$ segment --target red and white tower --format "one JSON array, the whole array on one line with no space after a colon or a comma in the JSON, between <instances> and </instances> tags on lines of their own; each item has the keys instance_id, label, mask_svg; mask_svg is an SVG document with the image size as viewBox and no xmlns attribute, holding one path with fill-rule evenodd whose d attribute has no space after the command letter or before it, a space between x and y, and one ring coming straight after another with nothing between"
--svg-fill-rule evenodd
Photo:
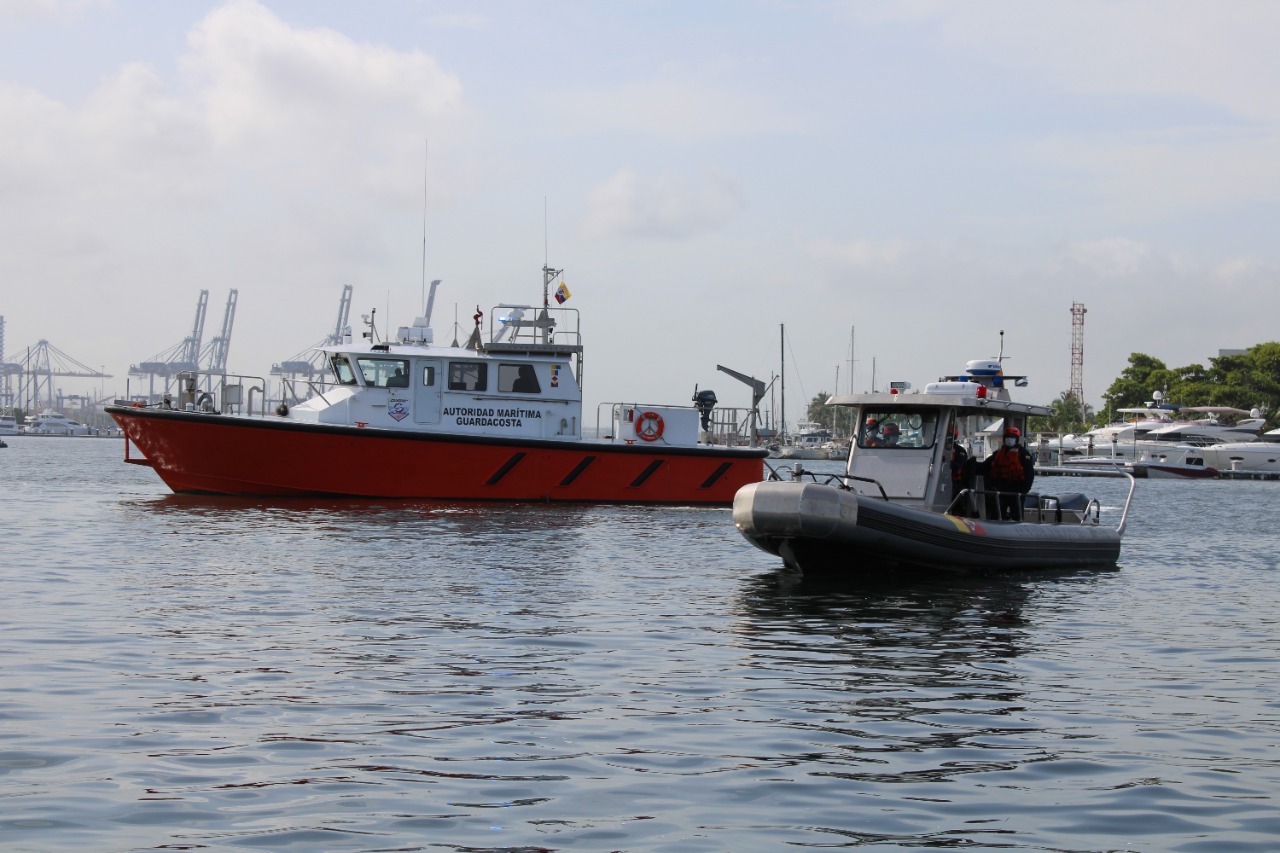
<instances>
[{"instance_id":1,"label":"red and white tower","mask_svg":"<svg viewBox=\"0 0 1280 853\"><path fill-rule=\"evenodd\" d=\"M1083 407L1084 401L1083 380L1084 340L1084 317L1086 310L1083 303L1074 302L1071 309L1072 319L1072 330L1070 392Z\"/></svg>"}]
</instances>

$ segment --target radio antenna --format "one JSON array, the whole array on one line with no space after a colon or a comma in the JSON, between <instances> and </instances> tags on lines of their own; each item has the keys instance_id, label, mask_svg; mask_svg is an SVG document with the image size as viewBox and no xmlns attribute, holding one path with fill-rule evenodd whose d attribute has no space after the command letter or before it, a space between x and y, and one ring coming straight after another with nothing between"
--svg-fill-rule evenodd
<instances>
[{"instance_id":1,"label":"radio antenna","mask_svg":"<svg viewBox=\"0 0 1280 853\"><path fill-rule=\"evenodd\" d=\"M549 262L547 211L547 196L544 194L544 267L548 266Z\"/></svg>"},{"instance_id":2,"label":"radio antenna","mask_svg":"<svg viewBox=\"0 0 1280 853\"><path fill-rule=\"evenodd\" d=\"M422 291L421 304L422 308L425 312L426 298L426 264L427 242L427 208L428 180L427 169L429 140L424 139L424 185L423 195L424 199L423 210L422 269L421 287Z\"/></svg>"}]
</instances>

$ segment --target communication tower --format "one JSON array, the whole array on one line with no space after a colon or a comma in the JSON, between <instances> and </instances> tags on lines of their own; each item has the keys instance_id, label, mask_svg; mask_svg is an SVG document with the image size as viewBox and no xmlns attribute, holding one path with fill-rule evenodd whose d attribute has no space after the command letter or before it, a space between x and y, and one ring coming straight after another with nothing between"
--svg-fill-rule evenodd
<instances>
[{"instance_id":1,"label":"communication tower","mask_svg":"<svg viewBox=\"0 0 1280 853\"><path fill-rule=\"evenodd\" d=\"M1071 309L1072 321L1070 392L1082 406L1084 402L1083 381L1084 339L1084 317L1086 309L1083 303L1074 302Z\"/></svg>"}]
</instances>

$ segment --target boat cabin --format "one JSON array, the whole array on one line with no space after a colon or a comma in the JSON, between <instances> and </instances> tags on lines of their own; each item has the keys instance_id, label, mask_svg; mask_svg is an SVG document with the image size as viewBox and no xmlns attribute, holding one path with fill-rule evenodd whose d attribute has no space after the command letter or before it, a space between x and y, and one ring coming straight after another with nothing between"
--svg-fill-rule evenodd
<instances>
[{"instance_id":1,"label":"boat cabin","mask_svg":"<svg viewBox=\"0 0 1280 853\"><path fill-rule=\"evenodd\" d=\"M995 362L970 362L968 375L948 377L927 385L923 393L902 393L898 388L890 392L833 397L829 404L852 408L857 430L847 458L846 473L848 486L856 492L936 512L946 512L963 487L960 466L965 459L984 460L998 447L1006 426L1017 426L1025 436L1028 416L1049 414L1046 407L1011 401L1005 384L1026 384L1021 377L1004 377Z\"/></svg>"}]
</instances>

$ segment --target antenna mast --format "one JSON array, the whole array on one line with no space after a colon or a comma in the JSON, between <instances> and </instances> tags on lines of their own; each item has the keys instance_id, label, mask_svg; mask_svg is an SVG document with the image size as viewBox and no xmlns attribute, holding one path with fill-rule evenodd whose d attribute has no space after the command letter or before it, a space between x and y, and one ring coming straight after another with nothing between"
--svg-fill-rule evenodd
<instances>
[{"instance_id":1,"label":"antenna mast","mask_svg":"<svg viewBox=\"0 0 1280 853\"><path fill-rule=\"evenodd\" d=\"M425 314L430 315L430 311L425 311L426 303L426 159L428 159L428 148L431 140L422 140L422 299L421 304L424 308Z\"/></svg>"}]
</instances>

